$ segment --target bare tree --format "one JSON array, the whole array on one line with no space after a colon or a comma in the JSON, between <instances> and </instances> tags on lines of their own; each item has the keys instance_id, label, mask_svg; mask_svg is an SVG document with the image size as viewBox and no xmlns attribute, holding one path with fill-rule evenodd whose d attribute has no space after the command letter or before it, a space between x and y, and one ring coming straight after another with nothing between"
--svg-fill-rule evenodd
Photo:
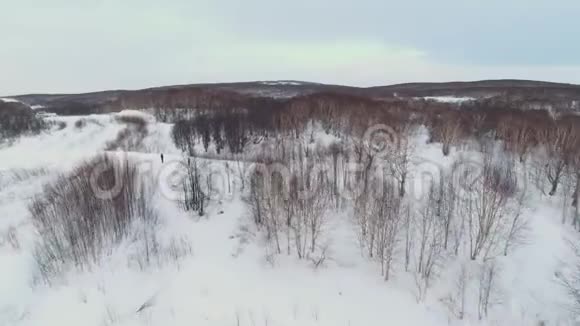
<instances>
[{"instance_id":1,"label":"bare tree","mask_svg":"<svg viewBox=\"0 0 580 326\"><path fill-rule=\"evenodd\" d=\"M189 161L186 167L186 177L183 181L183 187L184 193L183 206L186 211L197 211L200 216L204 216L205 212L206 204L209 198L206 192L210 193L207 191L204 192L201 172L199 168L197 159L193 158L193 162Z\"/></svg>"},{"instance_id":2,"label":"bare tree","mask_svg":"<svg viewBox=\"0 0 580 326\"><path fill-rule=\"evenodd\" d=\"M574 190L571 197L572 197L573 217L573 223L572 221L573 226L576 230L580 230L580 208L578 202L580 195L580 155L576 154L573 160L573 168L574 172L572 172L573 176L574 184Z\"/></svg>"},{"instance_id":3,"label":"bare tree","mask_svg":"<svg viewBox=\"0 0 580 326\"><path fill-rule=\"evenodd\" d=\"M580 133L577 129L576 125L563 123L558 123L554 126L548 126L539 132L539 137L544 145L546 150L546 160L545 170L546 176L551 185L549 193L550 196L554 195L567 167L573 162L574 156L578 149L578 145L580 141Z\"/></svg>"},{"instance_id":4,"label":"bare tree","mask_svg":"<svg viewBox=\"0 0 580 326\"><path fill-rule=\"evenodd\" d=\"M481 320L488 315L490 307L497 303L499 299L499 287L497 279L499 272L498 264L494 261L489 261L484 263L480 271L478 293L478 318Z\"/></svg>"},{"instance_id":5,"label":"bare tree","mask_svg":"<svg viewBox=\"0 0 580 326\"><path fill-rule=\"evenodd\" d=\"M234 154L235 165L241 185L241 191L245 190L246 182L245 172L246 170L246 165L243 159L243 154L241 153L236 153L238 154Z\"/></svg>"},{"instance_id":6,"label":"bare tree","mask_svg":"<svg viewBox=\"0 0 580 326\"><path fill-rule=\"evenodd\" d=\"M566 269L559 270L556 274L556 276L560 284L566 291L571 302L570 307L571 312L576 316L580 316L580 246L576 243L569 241L568 245L573 252L573 261L568 265Z\"/></svg>"},{"instance_id":7,"label":"bare tree","mask_svg":"<svg viewBox=\"0 0 580 326\"><path fill-rule=\"evenodd\" d=\"M509 212L507 206L508 200L515 190L515 179L505 175L503 170L497 166L492 153L486 151L479 171L475 170L473 166L469 166L467 169L468 178L475 178L474 182L466 188L465 198L462 201L463 214L467 215L467 226L469 241L469 250L471 259L474 260L479 257L482 253L486 255L496 248L501 238L501 231Z\"/></svg>"},{"instance_id":8,"label":"bare tree","mask_svg":"<svg viewBox=\"0 0 580 326\"><path fill-rule=\"evenodd\" d=\"M504 256L507 256L509 251L514 247L525 243L527 239L529 232L529 224L527 219L525 218L523 210L526 202L526 192L522 191L516 198L516 202L513 206L512 212L509 214L507 226L507 232L504 247Z\"/></svg>"},{"instance_id":9,"label":"bare tree","mask_svg":"<svg viewBox=\"0 0 580 326\"><path fill-rule=\"evenodd\" d=\"M457 318L461 320L465 319L468 296L469 282L471 277L469 268L468 263L462 262L460 268L459 273L456 278L452 291L448 296L442 299L442 300L447 306L452 314Z\"/></svg>"},{"instance_id":10,"label":"bare tree","mask_svg":"<svg viewBox=\"0 0 580 326\"><path fill-rule=\"evenodd\" d=\"M405 245L405 271L407 272L409 271L409 267L411 260L411 256L413 248L414 238L414 223L413 218L411 212L411 205L410 203L406 205L404 211L405 211L403 223L403 227L405 234L405 240L404 238Z\"/></svg>"},{"instance_id":11,"label":"bare tree","mask_svg":"<svg viewBox=\"0 0 580 326\"><path fill-rule=\"evenodd\" d=\"M437 275L437 270L443 258L443 246L441 224L437 222L436 215L436 191L432 185L429 191L428 198L416 215L416 234L417 247L415 253L415 280L417 288L417 300L422 302L432 282Z\"/></svg>"},{"instance_id":12,"label":"bare tree","mask_svg":"<svg viewBox=\"0 0 580 326\"><path fill-rule=\"evenodd\" d=\"M291 226L293 233L297 254L299 258L306 258L309 252L314 253L318 239L322 232L322 229L325 223L325 216L330 204L330 184L327 180L327 175L321 168L321 158L317 159L314 154L308 152L306 146L299 146L297 156L291 168L291 172L290 195L288 201L290 207L286 210L293 215Z\"/></svg>"},{"instance_id":13,"label":"bare tree","mask_svg":"<svg viewBox=\"0 0 580 326\"><path fill-rule=\"evenodd\" d=\"M319 240L324 231L325 217L330 206L331 182L327 179L328 175L321 164L322 157L310 152L305 146L300 145L290 148L289 153L283 154L289 158L287 167L277 163L261 165L262 169L256 169L252 174L250 180L250 193L247 200L250 205L255 225L266 230L266 237L269 241L274 242L277 253L282 253L281 243L285 237L287 254L294 250L299 259L306 259L315 253L317 249L323 249L319 244Z\"/></svg>"},{"instance_id":14,"label":"bare tree","mask_svg":"<svg viewBox=\"0 0 580 326\"><path fill-rule=\"evenodd\" d=\"M401 215L401 209L402 201L399 194L393 189L389 189L388 183L381 199L374 201L372 218L377 220L371 224L377 229L375 232L377 237L376 244L376 256L379 260L381 264L382 273L386 281L388 281L391 273L392 264L395 258L395 254L398 246Z\"/></svg>"},{"instance_id":15,"label":"bare tree","mask_svg":"<svg viewBox=\"0 0 580 326\"><path fill-rule=\"evenodd\" d=\"M402 198L405 194L406 181L408 177L410 160L414 150L411 126L405 123L400 126L397 130L397 134L398 138L396 142L392 144L387 158L390 168L391 173L398 183L398 192Z\"/></svg>"},{"instance_id":16,"label":"bare tree","mask_svg":"<svg viewBox=\"0 0 580 326\"><path fill-rule=\"evenodd\" d=\"M529 121L520 117L516 117L510 116L510 118L501 121L497 128L497 134L503 139L507 149L517 154L521 163L525 162L526 156L534 144L534 131Z\"/></svg>"},{"instance_id":17,"label":"bare tree","mask_svg":"<svg viewBox=\"0 0 580 326\"><path fill-rule=\"evenodd\" d=\"M265 165L256 167L261 167L253 171L250 177L250 188L248 197L246 200L250 207L255 225L259 228L265 229L266 240L274 244L278 254L282 252L281 245L280 232L282 232L284 224L283 222L284 204L287 195L283 177L276 174L270 174L270 171Z\"/></svg>"},{"instance_id":18,"label":"bare tree","mask_svg":"<svg viewBox=\"0 0 580 326\"><path fill-rule=\"evenodd\" d=\"M438 191L437 195L433 204L436 205L436 215L442 223L442 226L444 239L443 243L444 249L447 249L451 232L453 232L453 226L454 226L456 211L455 213L456 198L457 194L453 180L449 175L443 172L441 174L437 185Z\"/></svg>"},{"instance_id":19,"label":"bare tree","mask_svg":"<svg viewBox=\"0 0 580 326\"><path fill-rule=\"evenodd\" d=\"M332 195L335 201L335 207L337 210L340 206L340 201L341 197L339 191L339 173L340 169L339 164L343 163L343 158L342 153L344 150L341 144L337 142L333 142L330 146L329 150L332 157L332 172L333 170L332 179Z\"/></svg>"},{"instance_id":20,"label":"bare tree","mask_svg":"<svg viewBox=\"0 0 580 326\"><path fill-rule=\"evenodd\" d=\"M442 117L441 117L435 130L438 138L441 142L443 146L442 151L445 156L449 155L451 145L453 144L460 138L462 130L461 127L461 123L458 115L453 112L449 112L449 113Z\"/></svg>"},{"instance_id":21,"label":"bare tree","mask_svg":"<svg viewBox=\"0 0 580 326\"><path fill-rule=\"evenodd\" d=\"M355 189L354 204L354 215L358 230L358 236L361 249L367 249L367 254L372 259L375 255L375 247L379 229L376 225L378 221L375 215L377 202L382 200L383 188L386 184L382 176L377 177L382 170L380 166L375 165L376 154L372 151L363 153L357 165L362 168L359 178L356 180L361 185L360 189Z\"/></svg>"}]
</instances>

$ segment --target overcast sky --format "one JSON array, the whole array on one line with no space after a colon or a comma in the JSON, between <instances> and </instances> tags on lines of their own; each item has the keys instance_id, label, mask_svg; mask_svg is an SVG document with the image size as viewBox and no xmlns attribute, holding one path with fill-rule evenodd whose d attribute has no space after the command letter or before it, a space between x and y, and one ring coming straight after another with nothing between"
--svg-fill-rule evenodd
<instances>
[{"instance_id":1,"label":"overcast sky","mask_svg":"<svg viewBox=\"0 0 580 326\"><path fill-rule=\"evenodd\" d=\"M365 86L417 81L436 81L514 78L580 83L580 0L359 0L354 1L325 0L0 0L0 96L34 92L78 92L108 89L131 89L184 83L288 79Z\"/></svg>"}]
</instances>

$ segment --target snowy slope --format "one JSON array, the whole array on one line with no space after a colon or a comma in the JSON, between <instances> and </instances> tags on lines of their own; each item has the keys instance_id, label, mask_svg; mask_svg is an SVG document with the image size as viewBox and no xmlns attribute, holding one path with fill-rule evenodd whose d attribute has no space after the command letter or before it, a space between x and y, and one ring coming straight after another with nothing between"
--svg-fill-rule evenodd
<instances>
[{"instance_id":1,"label":"snowy slope","mask_svg":"<svg viewBox=\"0 0 580 326\"><path fill-rule=\"evenodd\" d=\"M66 127L61 130L52 130L35 137L21 137L14 145L0 149L0 171L15 168L55 167L74 166L79 160L95 154L104 145L106 141L112 139L124 127L119 124L112 123L112 117L107 115L95 115L84 117L78 117L74 116L51 118L52 121L66 122ZM82 118L88 121L85 128L76 128L74 123Z\"/></svg>"},{"instance_id":2,"label":"snowy slope","mask_svg":"<svg viewBox=\"0 0 580 326\"><path fill-rule=\"evenodd\" d=\"M464 97L444 96L428 96L426 97L419 97L414 99L422 99L427 100L444 103L461 103L465 102L474 101L478 99L471 97Z\"/></svg>"},{"instance_id":3,"label":"snowy slope","mask_svg":"<svg viewBox=\"0 0 580 326\"><path fill-rule=\"evenodd\" d=\"M15 99L9 98L0 98L0 102L1 101L8 103L12 103L10 102L15 103L15 102L17 103L21 102Z\"/></svg>"},{"instance_id":4,"label":"snowy slope","mask_svg":"<svg viewBox=\"0 0 580 326\"><path fill-rule=\"evenodd\" d=\"M261 237L250 227L248 212L240 194L240 183L236 176L231 194L222 185L220 198L212 201L207 215L200 218L181 211L171 194L172 176L179 167L182 156L171 140L171 124L150 122L141 152L117 153L144 164L142 180L159 188L154 202L161 212L160 236L167 239L177 239L192 250L176 263L143 270L127 263L134 249L129 239L110 257L105 257L94 271L71 271L62 282L49 287L45 285L34 286L33 246L37 238L26 209L31 197L41 191L41 185L104 149L107 142L113 139L125 127L109 115L84 117L89 121L82 130L74 126L79 117L54 118L67 123L66 128L20 139L17 143L0 150L0 325L240 325L245 326L288 325L361 326L384 325L534 325L540 321L547 321L548 325L565 324L568 318L566 293L555 282L554 273L570 255L566 240L576 237L559 223L557 199L551 201L534 192L525 213L531 220L531 233L527 244L503 260L501 305L495 307L490 320L480 322L471 316L462 321L453 319L442 300L452 288L457 276L452 266L448 266L427 300L418 304L414 294L414 281L404 273L397 273L393 282L385 283L379 275L377 265L361 257L348 212L333 217L328 226L329 257L323 267L316 269L306 262L283 256L271 263L265 253ZM451 158L442 156L439 144L426 144L427 136L419 133L413 167L418 172L432 165L451 165ZM224 177L227 161L202 160ZM166 163L160 164L159 153L165 153ZM421 180L410 180L416 183L419 192Z\"/></svg>"}]
</instances>

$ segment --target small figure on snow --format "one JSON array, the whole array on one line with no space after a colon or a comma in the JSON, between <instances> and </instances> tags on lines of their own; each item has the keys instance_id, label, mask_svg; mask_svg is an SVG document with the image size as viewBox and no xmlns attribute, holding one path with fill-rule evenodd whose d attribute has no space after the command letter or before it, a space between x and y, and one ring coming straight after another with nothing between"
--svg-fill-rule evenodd
<instances>
[{"instance_id":1,"label":"small figure on snow","mask_svg":"<svg viewBox=\"0 0 580 326\"><path fill-rule=\"evenodd\" d=\"M162 165L164 162L164 156L162 152L161 155L160 154Z\"/></svg>"}]
</instances>

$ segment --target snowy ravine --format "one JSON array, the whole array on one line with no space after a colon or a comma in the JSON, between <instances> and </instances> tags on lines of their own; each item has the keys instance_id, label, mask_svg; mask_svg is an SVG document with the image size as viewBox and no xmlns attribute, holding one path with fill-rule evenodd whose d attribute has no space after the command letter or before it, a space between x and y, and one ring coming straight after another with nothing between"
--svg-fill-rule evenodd
<instances>
[{"instance_id":1,"label":"snowy ravine","mask_svg":"<svg viewBox=\"0 0 580 326\"><path fill-rule=\"evenodd\" d=\"M77 129L74 123L82 117L57 117L51 119L67 122L63 130L54 129L33 137L23 137L10 146L0 146L0 325L84 326L97 325L189 325L258 326L296 325L347 326L402 325L408 326L441 325L534 325L542 321L549 325L567 325L569 321L567 292L558 284L555 274L563 264L572 260L567 242L577 236L560 222L559 198L546 198L533 191L524 212L530 221L530 233L527 241L511 255L502 258L500 303L495 305L488 320L479 321L473 314L462 320L453 317L444 300L456 280L453 264L447 265L425 301L417 303L413 278L398 270L391 281L386 282L380 277L377 265L361 256L355 233L349 228L350 218L347 213L335 215L328 225L329 254L324 266L315 269L309 262L282 255L273 264L267 261L261 238L249 225L249 214L240 194L239 176L232 172L235 185L231 193L224 190L222 198L211 202L206 215L199 217L183 211L175 200L159 189L154 200L161 216L159 236L181 239L192 251L178 262L141 270L127 263L133 251L130 238L90 271L72 271L52 286L37 282L33 252L38 236L31 222L27 208L31 198L42 191L42 185L52 180L60 173L65 173L82 161L104 151L106 146L125 127L110 115L87 116L86 126ZM142 180L158 188L170 188L172 170L183 157L171 140L171 125L151 121L141 152L116 153L143 163ZM439 144L427 144L425 135L419 135L412 169L420 167L425 160L446 164ZM227 161L208 161L217 169L225 169ZM165 163L161 164L159 153L165 153Z\"/></svg>"}]
</instances>

